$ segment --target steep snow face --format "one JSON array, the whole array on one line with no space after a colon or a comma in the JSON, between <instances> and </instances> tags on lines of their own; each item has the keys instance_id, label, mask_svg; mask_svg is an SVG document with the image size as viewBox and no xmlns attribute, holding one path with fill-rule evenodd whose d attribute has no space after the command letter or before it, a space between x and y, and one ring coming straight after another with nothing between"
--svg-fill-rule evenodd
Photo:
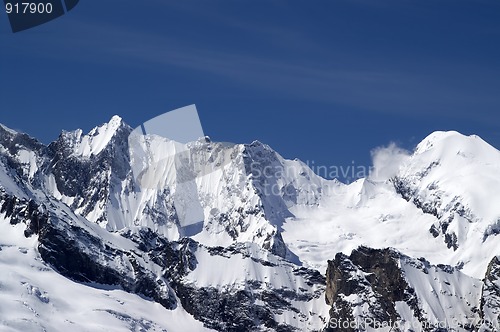
<instances>
[{"instance_id":1,"label":"steep snow face","mask_svg":"<svg viewBox=\"0 0 500 332\"><path fill-rule=\"evenodd\" d=\"M117 215L119 220L121 215L126 215L132 223L159 229L158 218L151 219L143 212L148 202L168 202L164 208L156 209L157 212L168 211L169 218L161 218L171 231L170 237L189 235L204 244L226 246L234 242L252 242L268 249L281 251L281 255L286 255L283 245L278 235L285 217L291 216L289 207L300 204L312 205L317 204L330 183L337 183L321 179L299 161L287 161L267 146L259 142L255 142L249 145L218 143L210 142L206 137L186 145L154 135L139 136L130 140L133 183L141 189L132 196L120 191L115 196L121 211L117 214L108 210L108 216Z\"/></svg>"},{"instance_id":2,"label":"steep snow face","mask_svg":"<svg viewBox=\"0 0 500 332\"><path fill-rule=\"evenodd\" d=\"M328 197L336 189L342 185L336 180L328 181L316 175L309 167L299 160L286 160L268 146L256 141L249 145L244 145L244 160L246 173L250 175L250 179L251 183L263 201L266 217L275 224L281 225L286 217L290 217L292 215L288 209L294 206L318 206L323 197Z\"/></svg>"},{"instance_id":3,"label":"steep snow face","mask_svg":"<svg viewBox=\"0 0 500 332\"><path fill-rule=\"evenodd\" d=\"M500 253L496 239L499 232L500 208L493 202L500 201L500 152L476 136L467 137L455 132L437 132L425 139L397 170L396 177L387 181L375 181L371 178L361 179L349 185L337 187L321 200L318 206L293 206L290 210L294 216L285 220L283 237L288 246L306 265L322 270L326 269L326 260L331 259L331 252L343 252L347 254L360 245L366 245L375 248L393 247L413 257L424 257L434 264L446 264L460 267L464 273L477 278L482 278L492 257Z\"/></svg>"},{"instance_id":4,"label":"steep snow face","mask_svg":"<svg viewBox=\"0 0 500 332\"><path fill-rule=\"evenodd\" d=\"M106 148L119 129L124 124L120 116L114 115L109 122L102 125L91 130L87 135L82 135L82 130L77 130L73 132L69 132L65 133L66 137L65 138L72 148L75 156L89 157L93 155L97 155Z\"/></svg>"},{"instance_id":5,"label":"steep snow face","mask_svg":"<svg viewBox=\"0 0 500 332\"><path fill-rule=\"evenodd\" d=\"M402 167L398 177L405 180L414 192L413 194L419 196L424 203L434 203L431 207L440 218L447 217L452 218L451 213L457 213L470 222L479 222L483 221L487 224L493 224L500 218L500 210L490 202L500 199L500 191L489 189L496 187L500 182L500 152L475 135L467 137L456 132L437 132L424 139L417 147L414 154L406 165Z\"/></svg>"},{"instance_id":6,"label":"steep snow face","mask_svg":"<svg viewBox=\"0 0 500 332\"><path fill-rule=\"evenodd\" d=\"M134 146L131 152L132 173L128 185L121 187L126 190L134 186L134 193L117 191L115 195L119 212L114 214L119 217L124 214L129 224L138 224L156 229L167 228L172 232L163 233L172 238L189 235L206 244L228 245L234 241L242 242L250 241L270 246L276 230L264 217L259 197L249 184L245 172L242 154L242 146L232 144L212 143L204 139L187 144L182 144L156 135L138 136L139 142L128 140Z\"/></svg>"},{"instance_id":7,"label":"steep snow face","mask_svg":"<svg viewBox=\"0 0 500 332\"><path fill-rule=\"evenodd\" d=\"M481 319L478 313L480 307L482 283L480 279L476 279L469 276L457 269L442 265L434 266L425 261L419 261L403 256L400 263L404 276L407 281L409 286L415 290L415 295L418 300L419 305L417 310L411 310L412 315L405 316L408 312L400 309L406 307L401 303L399 311L400 316L407 322L415 321L418 311L426 320L426 324L419 325L413 327L435 326L442 327L443 323L447 323L449 328L453 328L457 329L466 325L479 327Z\"/></svg>"},{"instance_id":8,"label":"steep snow face","mask_svg":"<svg viewBox=\"0 0 500 332\"><path fill-rule=\"evenodd\" d=\"M500 202L500 152L475 135L465 136L456 132L436 132L424 139L417 147L415 152L406 165L402 167L395 181L396 188L401 195L426 213L432 215L437 219L429 230L433 236L447 245L457 264L465 264L464 271L473 275L484 275L486 265L497 251L496 235L500 233L500 207L492 202Z\"/></svg>"}]
</instances>

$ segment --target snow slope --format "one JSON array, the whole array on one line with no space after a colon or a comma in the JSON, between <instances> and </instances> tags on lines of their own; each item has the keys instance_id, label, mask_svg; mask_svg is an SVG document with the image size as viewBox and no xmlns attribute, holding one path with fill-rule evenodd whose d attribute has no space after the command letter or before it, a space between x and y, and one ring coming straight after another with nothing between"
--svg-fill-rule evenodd
<instances>
[{"instance_id":1,"label":"snow slope","mask_svg":"<svg viewBox=\"0 0 500 332\"><path fill-rule=\"evenodd\" d=\"M41 259L37 249L38 240L36 236L27 238L23 235L25 224L10 225L9 221L0 214L0 330L5 331L128 331L210 331L195 320L180 306L173 310L167 310L159 304L138 295L128 293L112 285L86 284L74 282L58 273Z\"/></svg>"}]
</instances>

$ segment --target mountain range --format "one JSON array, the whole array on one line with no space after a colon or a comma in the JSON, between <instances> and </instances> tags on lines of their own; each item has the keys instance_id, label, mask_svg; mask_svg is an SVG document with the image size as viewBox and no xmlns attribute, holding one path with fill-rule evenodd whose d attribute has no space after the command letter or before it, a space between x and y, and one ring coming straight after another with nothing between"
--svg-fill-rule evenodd
<instances>
[{"instance_id":1,"label":"mountain range","mask_svg":"<svg viewBox=\"0 0 500 332\"><path fill-rule=\"evenodd\" d=\"M372 173L349 184L319 177L301 160L287 160L262 142L239 144L213 142L206 136L185 145L156 135L145 135L141 145L130 139L133 131L119 116L85 134L80 130L62 132L56 141L46 145L27 135L0 125L0 326L3 331L220 331L500 331L500 299L500 209L500 152L477 136L465 136L457 132L434 132L422 140L411 153L387 148L380 153Z\"/></svg>"}]
</instances>

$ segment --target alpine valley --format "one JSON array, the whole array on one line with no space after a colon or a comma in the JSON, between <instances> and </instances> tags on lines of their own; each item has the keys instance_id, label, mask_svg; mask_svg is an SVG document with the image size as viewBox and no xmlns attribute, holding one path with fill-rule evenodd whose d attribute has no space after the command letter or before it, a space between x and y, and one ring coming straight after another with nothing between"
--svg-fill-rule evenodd
<instances>
[{"instance_id":1,"label":"alpine valley","mask_svg":"<svg viewBox=\"0 0 500 332\"><path fill-rule=\"evenodd\" d=\"M349 184L319 177L300 160L286 160L268 146L257 141L250 144L213 143L207 136L185 145L181 159L174 151L179 144L154 134L146 136L148 149L132 156L129 139L132 129L117 116L86 134L79 130L63 133L48 146L27 135L0 125L0 331L403 331L500 331L500 152L477 136L465 136L456 132L436 132L429 135L412 151L386 167L393 171L389 175L373 174ZM138 161L146 165L148 161L157 161L141 175L155 185L143 186L132 168ZM195 215L202 215L195 223L183 223Z\"/></svg>"}]
</instances>

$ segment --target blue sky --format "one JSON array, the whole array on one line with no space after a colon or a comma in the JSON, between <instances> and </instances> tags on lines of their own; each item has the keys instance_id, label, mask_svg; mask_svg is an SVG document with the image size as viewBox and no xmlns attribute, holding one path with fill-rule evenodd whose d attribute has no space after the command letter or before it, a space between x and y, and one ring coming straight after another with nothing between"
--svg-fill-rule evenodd
<instances>
[{"instance_id":1,"label":"blue sky","mask_svg":"<svg viewBox=\"0 0 500 332\"><path fill-rule=\"evenodd\" d=\"M498 148L500 144L500 1L422 0L327 0L306 1L282 0L199 0L97 1L81 0L79 5L66 15L40 27L14 34L10 32L6 15L0 13L0 122L28 133L47 143L55 139L62 129L90 129L118 114L134 127L151 118L172 109L196 103L205 132L215 140L238 142L264 141L287 158L296 158L328 166L369 165L371 149L392 142L409 149L434 130L457 130L466 134L477 134Z\"/></svg>"}]
</instances>

